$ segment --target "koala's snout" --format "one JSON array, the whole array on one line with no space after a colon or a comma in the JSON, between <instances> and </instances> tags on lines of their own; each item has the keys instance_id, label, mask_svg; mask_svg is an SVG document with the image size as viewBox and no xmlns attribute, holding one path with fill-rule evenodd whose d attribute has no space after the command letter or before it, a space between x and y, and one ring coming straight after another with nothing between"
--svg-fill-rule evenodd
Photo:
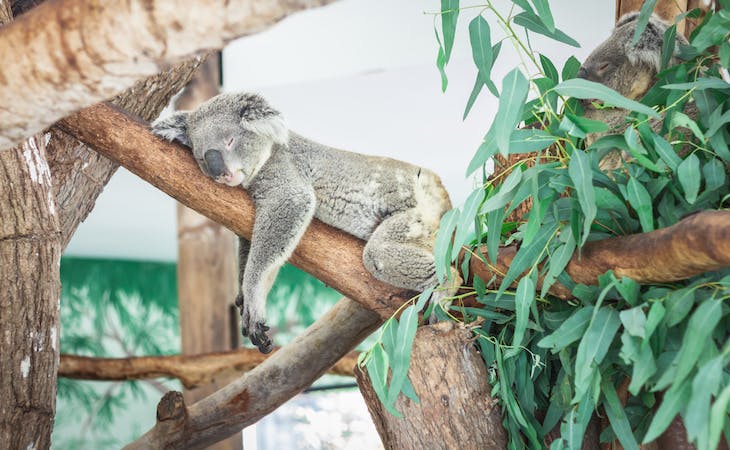
<instances>
[{"instance_id":1,"label":"koala's snout","mask_svg":"<svg viewBox=\"0 0 730 450\"><path fill-rule=\"evenodd\" d=\"M217 178L227 173L226 166L222 154L219 150L215 150L211 149L206 151L204 155L204 159L208 170L209 175L214 178Z\"/></svg>"}]
</instances>

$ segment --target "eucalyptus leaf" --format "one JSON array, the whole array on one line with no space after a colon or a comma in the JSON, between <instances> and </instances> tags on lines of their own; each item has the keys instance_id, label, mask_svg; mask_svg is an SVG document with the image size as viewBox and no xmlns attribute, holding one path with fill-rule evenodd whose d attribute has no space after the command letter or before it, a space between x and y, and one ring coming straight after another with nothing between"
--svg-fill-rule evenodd
<instances>
[{"instance_id":1,"label":"eucalyptus leaf","mask_svg":"<svg viewBox=\"0 0 730 450\"><path fill-rule=\"evenodd\" d=\"M632 38L632 45L636 45L645 29L653 12L656 0L645 0L642 5L640 11L639 16L636 21L637 23L635 32Z\"/></svg>"},{"instance_id":2,"label":"eucalyptus leaf","mask_svg":"<svg viewBox=\"0 0 730 450\"><path fill-rule=\"evenodd\" d=\"M652 210L652 203L650 195L644 186L634 177L630 177L629 181L626 187L627 195L627 199L629 203L636 212L639 218L643 232L649 232L654 230L654 226Z\"/></svg>"},{"instance_id":3,"label":"eucalyptus leaf","mask_svg":"<svg viewBox=\"0 0 730 450\"><path fill-rule=\"evenodd\" d=\"M565 321L559 328L549 335L541 339L537 344L539 347L551 349L552 353L556 353L561 350L580 339L584 334L591 320L593 311L592 307L587 306L577 310L574 314Z\"/></svg>"},{"instance_id":4,"label":"eucalyptus leaf","mask_svg":"<svg viewBox=\"0 0 730 450\"><path fill-rule=\"evenodd\" d=\"M680 410L681 406L687 403L690 395L690 383L681 383L666 392L662 401L658 408L644 437L642 443L646 444L654 440L663 433Z\"/></svg>"},{"instance_id":5,"label":"eucalyptus leaf","mask_svg":"<svg viewBox=\"0 0 730 450\"><path fill-rule=\"evenodd\" d=\"M583 215L583 225L582 238L579 242L579 246L583 246L589 235L592 222L596 215L597 211L593 187L593 176L589 157L586 153L576 149L572 154L568 169L570 177L574 184L575 190Z\"/></svg>"},{"instance_id":6,"label":"eucalyptus leaf","mask_svg":"<svg viewBox=\"0 0 730 450\"><path fill-rule=\"evenodd\" d=\"M625 413L624 408L613 385L608 380L604 380L600 386L605 398L604 407L612 428L617 438L625 450L639 450L639 446L632 432L631 426Z\"/></svg>"},{"instance_id":7,"label":"eucalyptus leaf","mask_svg":"<svg viewBox=\"0 0 730 450\"><path fill-rule=\"evenodd\" d=\"M689 204L695 204L699 190L701 176L700 171L699 158L693 153L689 154L677 168L678 178L685 194L685 198Z\"/></svg>"},{"instance_id":8,"label":"eucalyptus leaf","mask_svg":"<svg viewBox=\"0 0 730 450\"><path fill-rule=\"evenodd\" d=\"M521 278L518 284L515 298L516 306L516 315L515 328L512 343L512 348L505 353L504 357L507 358L517 355L520 351L519 347L522 345L523 338L526 330L530 312L530 308L535 298L535 284L531 277L527 276Z\"/></svg>"},{"instance_id":9,"label":"eucalyptus leaf","mask_svg":"<svg viewBox=\"0 0 730 450\"><path fill-rule=\"evenodd\" d=\"M549 37L560 42L576 47L580 47L579 43L565 33L558 29L551 31L546 27L540 17L534 13L527 11L523 11L513 17L513 22L518 25L522 26L526 29Z\"/></svg>"},{"instance_id":10,"label":"eucalyptus leaf","mask_svg":"<svg viewBox=\"0 0 730 450\"><path fill-rule=\"evenodd\" d=\"M529 87L529 83L518 67L507 74L503 80L502 91L499 100L499 105L493 126L496 127L494 136L495 142L501 154L506 156L509 151L511 135L520 120L523 106L527 97Z\"/></svg>"},{"instance_id":11,"label":"eucalyptus leaf","mask_svg":"<svg viewBox=\"0 0 730 450\"><path fill-rule=\"evenodd\" d=\"M580 78L574 78L562 82L553 89L560 94L581 99L595 99L603 101L611 105L648 115L649 117L659 118L658 113L651 108L638 102L627 99L617 92L601 84Z\"/></svg>"}]
</instances>

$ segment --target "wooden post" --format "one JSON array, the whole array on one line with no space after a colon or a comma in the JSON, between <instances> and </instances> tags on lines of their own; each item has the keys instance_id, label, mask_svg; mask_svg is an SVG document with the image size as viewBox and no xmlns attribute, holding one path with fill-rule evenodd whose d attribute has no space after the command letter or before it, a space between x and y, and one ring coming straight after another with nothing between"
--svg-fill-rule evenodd
<instances>
[{"instance_id":1,"label":"wooden post","mask_svg":"<svg viewBox=\"0 0 730 450\"><path fill-rule=\"evenodd\" d=\"M239 347L238 320L232 320L236 309L233 304L237 291L236 235L223 226L178 203L177 207L178 227L178 294L180 325L183 355L191 355L228 350ZM210 54L176 102L176 110L193 110L203 102L219 93L220 73L220 53ZM225 383L218 381L184 392L186 403L192 404L223 387ZM209 447L216 450L242 450L242 435L238 433Z\"/></svg>"}]
</instances>

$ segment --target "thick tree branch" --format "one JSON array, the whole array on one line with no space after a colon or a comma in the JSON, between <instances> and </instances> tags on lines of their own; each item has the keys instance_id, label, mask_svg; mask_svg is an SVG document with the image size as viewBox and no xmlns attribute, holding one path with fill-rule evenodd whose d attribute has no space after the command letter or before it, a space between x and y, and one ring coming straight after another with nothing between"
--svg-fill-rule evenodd
<instances>
[{"instance_id":1,"label":"thick tree branch","mask_svg":"<svg viewBox=\"0 0 730 450\"><path fill-rule=\"evenodd\" d=\"M262 30L294 12L329 3L335 0L192 0L184 2L184 7L172 0L132 0L124 2L111 2L104 0L60 0L45 2L19 17L16 21L0 30L0 84L4 85L0 93L0 150L7 148L76 110L109 98L132 86L137 80L157 73L167 64L204 50L220 48L231 39Z\"/></svg>"},{"instance_id":2,"label":"thick tree branch","mask_svg":"<svg viewBox=\"0 0 730 450\"><path fill-rule=\"evenodd\" d=\"M193 355L150 356L123 358L106 358L88 357L62 354L58 371L59 376L68 378L103 381L137 380L164 377L178 378L186 389L190 389L216 382L230 381L260 365L270 356L260 353L257 349L241 348L234 350ZM357 360L358 352L349 352L326 372L337 375L354 376L353 370Z\"/></svg>"},{"instance_id":3,"label":"thick tree branch","mask_svg":"<svg viewBox=\"0 0 730 450\"><path fill-rule=\"evenodd\" d=\"M329 311L292 342L269 357L262 364L219 391L189 407L185 405L180 393L167 393L158 406L157 424L143 436L125 448L129 450L170 448L183 449L202 448L234 433L255 422L308 386L380 324L380 317L347 298L341 300Z\"/></svg>"},{"instance_id":4,"label":"thick tree branch","mask_svg":"<svg viewBox=\"0 0 730 450\"><path fill-rule=\"evenodd\" d=\"M567 272L575 282L590 285L596 285L598 276L611 269L619 277L629 277L642 284L671 282L689 278L704 272L719 270L730 266L730 211L705 211L689 216L673 226L651 232L614 238L586 243L581 252L574 255L566 268ZM498 281L502 279L517 252L517 247L511 246L500 249L497 265L487 265L474 254L470 261L471 272L487 282L495 276ZM552 294L565 299L572 297L570 290L557 283L551 290Z\"/></svg>"},{"instance_id":5,"label":"thick tree branch","mask_svg":"<svg viewBox=\"0 0 730 450\"><path fill-rule=\"evenodd\" d=\"M254 208L248 194L242 189L217 184L203 175L186 148L180 145L167 143L148 132L148 126L114 107L99 103L59 122L59 126L70 134L147 181L182 203L247 238L251 237L254 218ZM385 318L389 317L400 306L412 297L414 293L392 287L374 278L365 268L362 261L363 241L315 220L305 233L290 262Z\"/></svg>"}]
</instances>

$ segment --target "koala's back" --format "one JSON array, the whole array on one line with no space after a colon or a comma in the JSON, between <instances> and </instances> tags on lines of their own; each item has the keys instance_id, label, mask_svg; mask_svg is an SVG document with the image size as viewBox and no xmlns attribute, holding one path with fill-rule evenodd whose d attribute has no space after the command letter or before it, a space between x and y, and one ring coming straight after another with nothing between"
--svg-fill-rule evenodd
<instances>
[{"instance_id":1,"label":"koala's back","mask_svg":"<svg viewBox=\"0 0 730 450\"><path fill-rule=\"evenodd\" d=\"M368 239L376 227L385 219L396 213L417 208L424 220L437 228L439 219L451 206L448 195L437 175L426 169L393 159L359 154L336 149L315 143L292 134L290 146L295 162L304 176L308 178L314 188L317 199L315 218L363 239Z\"/></svg>"}]
</instances>

